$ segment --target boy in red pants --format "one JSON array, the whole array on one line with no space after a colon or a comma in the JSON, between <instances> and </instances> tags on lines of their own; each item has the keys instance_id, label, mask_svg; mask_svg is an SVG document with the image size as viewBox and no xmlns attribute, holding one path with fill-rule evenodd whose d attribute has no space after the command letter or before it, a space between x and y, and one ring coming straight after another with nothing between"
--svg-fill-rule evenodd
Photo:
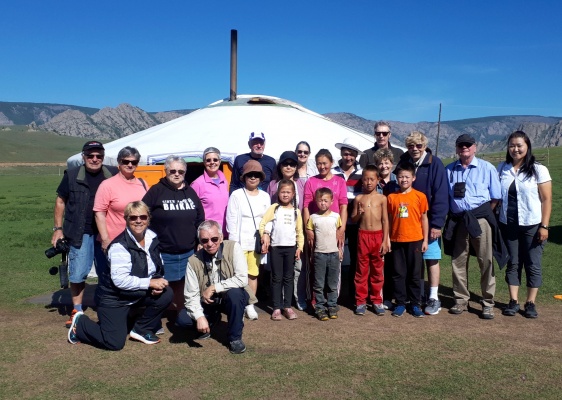
<instances>
[{"instance_id":1,"label":"boy in red pants","mask_svg":"<svg viewBox=\"0 0 562 400\"><path fill-rule=\"evenodd\" d=\"M356 291L356 315L365 315L368 296L371 300L375 315L384 316L385 310L382 304L381 292L384 280L384 266L383 257L389 250L389 231L387 207L387 200L385 196L378 193L376 189L378 181L378 168L370 163L363 170L362 180L363 188L363 194L356 196L351 217L353 222L359 222L356 275L354 280Z\"/></svg>"}]
</instances>

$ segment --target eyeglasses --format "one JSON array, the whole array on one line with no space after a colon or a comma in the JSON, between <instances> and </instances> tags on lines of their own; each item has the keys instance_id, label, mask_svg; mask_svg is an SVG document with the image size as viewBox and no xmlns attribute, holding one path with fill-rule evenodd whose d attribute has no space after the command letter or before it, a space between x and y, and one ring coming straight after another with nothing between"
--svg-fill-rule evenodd
<instances>
[{"instance_id":1,"label":"eyeglasses","mask_svg":"<svg viewBox=\"0 0 562 400\"><path fill-rule=\"evenodd\" d=\"M250 172L245 175L248 178L258 178L258 179L262 177L262 175L260 173L256 172Z\"/></svg>"},{"instance_id":2,"label":"eyeglasses","mask_svg":"<svg viewBox=\"0 0 562 400\"><path fill-rule=\"evenodd\" d=\"M104 159L104 155L90 154L86 154L85 157L90 160L94 159L98 159L102 160Z\"/></svg>"},{"instance_id":3,"label":"eyeglasses","mask_svg":"<svg viewBox=\"0 0 562 400\"><path fill-rule=\"evenodd\" d=\"M127 165L132 164L133 166L137 166L139 162L139 160L127 160L123 159L119 162L123 165Z\"/></svg>"},{"instance_id":4,"label":"eyeglasses","mask_svg":"<svg viewBox=\"0 0 562 400\"><path fill-rule=\"evenodd\" d=\"M375 135L378 136L383 136L385 137L389 135L391 133L389 132L375 132Z\"/></svg>"},{"instance_id":5,"label":"eyeglasses","mask_svg":"<svg viewBox=\"0 0 562 400\"><path fill-rule=\"evenodd\" d=\"M456 146L459 148L465 148L463 147L469 148L474 144L472 143L468 143L464 142L462 143L458 143Z\"/></svg>"},{"instance_id":6,"label":"eyeglasses","mask_svg":"<svg viewBox=\"0 0 562 400\"><path fill-rule=\"evenodd\" d=\"M216 162L221 161L217 158L212 158L214 159L205 159L206 164L207 163Z\"/></svg>"},{"instance_id":7,"label":"eyeglasses","mask_svg":"<svg viewBox=\"0 0 562 400\"><path fill-rule=\"evenodd\" d=\"M208 238L201 238L200 240L201 244L206 244L210 241L209 240L213 243L217 243L218 242L220 238L218 237L211 237L210 239Z\"/></svg>"},{"instance_id":8,"label":"eyeglasses","mask_svg":"<svg viewBox=\"0 0 562 400\"><path fill-rule=\"evenodd\" d=\"M310 151L304 150L297 150L297 154L301 154L308 155L310 154Z\"/></svg>"},{"instance_id":9,"label":"eyeglasses","mask_svg":"<svg viewBox=\"0 0 562 400\"><path fill-rule=\"evenodd\" d=\"M128 221L133 221L133 222L138 220L139 218L142 221L147 221L148 219L148 215L129 215L128 219L130 220Z\"/></svg>"},{"instance_id":10,"label":"eyeglasses","mask_svg":"<svg viewBox=\"0 0 562 400\"><path fill-rule=\"evenodd\" d=\"M282 167L289 167L296 168L297 164L295 163L282 163L282 165L281 163Z\"/></svg>"},{"instance_id":11,"label":"eyeglasses","mask_svg":"<svg viewBox=\"0 0 562 400\"><path fill-rule=\"evenodd\" d=\"M406 147L409 149L413 149L416 148L421 150L424 146L423 144L410 144Z\"/></svg>"},{"instance_id":12,"label":"eyeglasses","mask_svg":"<svg viewBox=\"0 0 562 400\"><path fill-rule=\"evenodd\" d=\"M173 169L169 170L169 171L171 175L175 175L176 173L180 175L184 175L186 172L185 170L180 170Z\"/></svg>"}]
</instances>

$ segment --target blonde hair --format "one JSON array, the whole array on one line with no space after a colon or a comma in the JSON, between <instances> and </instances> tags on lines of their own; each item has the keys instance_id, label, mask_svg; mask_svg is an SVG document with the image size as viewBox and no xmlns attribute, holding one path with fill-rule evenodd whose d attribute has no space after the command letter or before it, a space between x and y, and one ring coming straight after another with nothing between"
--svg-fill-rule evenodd
<instances>
[{"instance_id":1,"label":"blonde hair","mask_svg":"<svg viewBox=\"0 0 562 400\"><path fill-rule=\"evenodd\" d=\"M151 216L149 207L142 201L135 201L127 204L124 211L124 217L127 221L131 213L135 211L139 211L148 215L148 220L150 221Z\"/></svg>"},{"instance_id":2,"label":"blonde hair","mask_svg":"<svg viewBox=\"0 0 562 400\"><path fill-rule=\"evenodd\" d=\"M424 145L426 148L428 144L428 140L426 136L422 133L418 131L412 131L405 139L405 143L406 147L420 143Z\"/></svg>"}]
</instances>

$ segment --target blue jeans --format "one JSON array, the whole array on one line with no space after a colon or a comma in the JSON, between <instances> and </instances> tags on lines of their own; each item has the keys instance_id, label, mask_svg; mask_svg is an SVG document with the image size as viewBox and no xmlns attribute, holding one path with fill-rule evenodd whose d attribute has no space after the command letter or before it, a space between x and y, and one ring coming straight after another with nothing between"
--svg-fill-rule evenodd
<instances>
[{"instance_id":1,"label":"blue jeans","mask_svg":"<svg viewBox=\"0 0 562 400\"><path fill-rule=\"evenodd\" d=\"M101 243L95 239L95 235L84 233L81 246L79 247L70 246L68 261L69 283L81 283L85 281L91 269L93 262L98 277L102 277L102 273L107 267L107 258L101 247Z\"/></svg>"},{"instance_id":2,"label":"blue jeans","mask_svg":"<svg viewBox=\"0 0 562 400\"><path fill-rule=\"evenodd\" d=\"M340 273L340 261L338 252L328 253L322 253L314 252L314 280L313 289L316 299L316 303L315 307L318 309L325 309L327 307L337 307L338 289L338 285ZM326 289L326 298L324 295L324 289Z\"/></svg>"}]
</instances>

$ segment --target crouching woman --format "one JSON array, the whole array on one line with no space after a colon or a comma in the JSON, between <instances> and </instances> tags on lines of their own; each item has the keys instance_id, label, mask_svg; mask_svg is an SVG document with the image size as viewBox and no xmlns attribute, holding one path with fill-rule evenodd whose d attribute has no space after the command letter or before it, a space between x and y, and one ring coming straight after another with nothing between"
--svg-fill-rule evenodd
<instances>
[{"instance_id":1,"label":"crouching woman","mask_svg":"<svg viewBox=\"0 0 562 400\"><path fill-rule=\"evenodd\" d=\"M126 229L112 241L108 249L108 259L110 268L100 277L96 294L98 322L94 322L81 312L75 314L68 335L68 340L71 344L84 343L111 350L123 349L128 333L130 338L146 344L154 344L161 341L154 335L161 322L162 315L172 301L173 292L168 286L168 281L161 277L164 275L163 265L158 247L159 243L156 234L147 228L151 220L148 206L143 201L134 201L127 205L124 212L126 223ZM139 307L145 307L141 315L134 324L129 333L127 319L130 309Z\"/></svg>"}]
</instances>

